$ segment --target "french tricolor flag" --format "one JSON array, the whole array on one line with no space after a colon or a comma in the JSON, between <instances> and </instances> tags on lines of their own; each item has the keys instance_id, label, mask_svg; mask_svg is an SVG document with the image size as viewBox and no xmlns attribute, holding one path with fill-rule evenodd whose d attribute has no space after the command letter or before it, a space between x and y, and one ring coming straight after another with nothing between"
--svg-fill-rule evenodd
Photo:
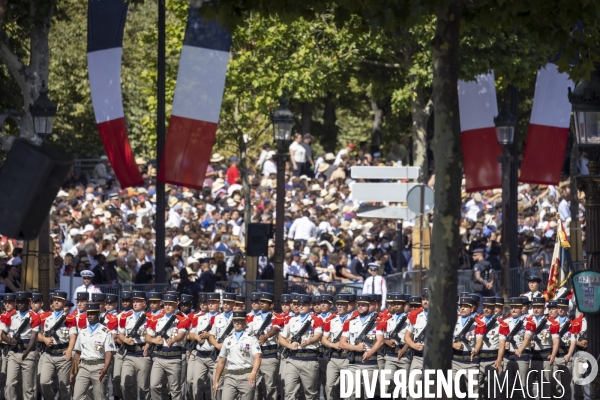
<instances>
[{"instance_id":1,"label":"french tricolor flag","mask_svg":"<svg viewBox=\"0 0 600 400\"><path fill-rule=\"evenodd\" d=\"M498 114L494 75L493 71L487 74L478 75L475 81L458 81L459 106L461 129L461 138L464 162L464 169L466 184L466 190L470 192L496 188L501 186L501 167L498 161L498 156L502 155L502 147L498 144L495 130L494 119Z\"/></svg>"},{"instance_id":2,"label":"french tricolor flag","mask_svg":"<svg viewBox=\"0 0 600 400\"><path fill-rule=\"evenodd\" d=\"M568 88L573 88L574 84L566 73L559 73L558 68L555 64L549 63L538 71L535 89L533 105L524 156L521 173L519 178L521 182L556 185L560 180L568 136L571 112L571 105L567 96Z\"/></svg>"},{"instance_id":3,"label":"french tricolor flag","mask_svg":"<svg viewBox=\"0 0 600 400\"><path fill-rule=\"evenodd\" d=\"M199 16L199 8L190 7L180 61L173 103L165 149L159 173L158 180L161 182L201 189L215 139L217 130L232 40L230 33L215 20L206 19Z\"/></svg>"},{"instance_id":4,"label":"french tricolor flag","mask_svg":"<svg viewBox=\"0 0 600 400\"><path fill-rule=\"evenodd\" d=\"M128 2L121 0L88 0L88 71L91 90L91 94L97 125L108 157L121 187L142 186L144 182L136 163L128 139L122 101L121 84L121 66L123 33L128 7Z\"/></svg>"}]
</instances>

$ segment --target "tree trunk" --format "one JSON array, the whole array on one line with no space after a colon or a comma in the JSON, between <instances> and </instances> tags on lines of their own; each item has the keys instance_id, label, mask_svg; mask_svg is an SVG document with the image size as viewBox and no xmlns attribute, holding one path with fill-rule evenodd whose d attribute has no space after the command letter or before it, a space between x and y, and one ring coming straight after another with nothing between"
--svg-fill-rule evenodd
<instances>
[{"instance_id":1,"label":"tree trunk","mask_svg":"<svg viewBox=\"0 0 600 400\"><path fill-rule=\"evenodd\" d=\"M302 109L301 128L301 132L302 134L311 133L312 109L312 103L307 101L302 103ZM335 119L335 114L334 117Z\"/></svg>"},{"instance_id":2,"label":"tree trunk","mask_svg":"<svg viewBox=\"0 0 600 400\"><path fill-rule=\"evenodd\" d=\"M334 101L334 96L332 93L328 93L328 94L324 101L324 112L323 116L324 124L324 134L320 141L324 149L331 152L335 151L337 147L337 143L338 129L336 123L337 119L336 114L336 105Z\"/></svg>"},{"instance_id":3,"label":"tree trunk","mask_svg":"<svg viewBox=\"0 0 600 400\"><path fill-rule=\"evenodd\" d=\"M412 133L413 166L421 167L421 176L422 182L426 183L428 176L427 153L427 128L432 108L432 103L431 99L427 100L424 95L423 88L416 83L416 78L411 76L410 79L415 88L415 95L411 103Z\"/></svg>"},{"instance_id":4,"label":"tree trunk","mask_svg":"<svg viewBox=\"0 0 600 400\"><path fill-rule=\"evenodd\" d=\"M429 310L424 359L424 369L451 370L453 330L457 319L456 313L458 252L460 244L459 229L461 202L461 182L463 163L462 158L458 98L457 92L459 31L461 15L461 1L453 0L436 9L436 33L432 42L433 58L433 101L435 124L434 136L432 146L436 162L435 201L429 277Z\"/></svg>"},{"instance_id":5,"label":"tree trunk","mask_svg":"<svg viewBox=\"0 0 600 400\"><path fill-rule=\"evenodd\" d=\"M371 98L371 106L373 113L372 129L371 142L371 154L375 153L380 151L381 141L381 134L383 122L384 113L383 108L379 107L377 101Z\"/></svg>"}]
</instances>

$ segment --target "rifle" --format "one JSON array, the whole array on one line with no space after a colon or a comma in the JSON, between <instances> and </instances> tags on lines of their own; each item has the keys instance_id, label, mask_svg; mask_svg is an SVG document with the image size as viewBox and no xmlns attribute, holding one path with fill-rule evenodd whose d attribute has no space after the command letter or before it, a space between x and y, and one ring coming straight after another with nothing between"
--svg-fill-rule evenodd
<instances>
[{"instance_id":1,"label":"rifle","mask_svg":"<svg viewBox=\"0 0 600 400\"><path fill-rule=\"evenodd\" d=\"M228 325L222 335L218 338L217 342L218 344L222 344L227 336L230 334L233 329L233 319L231 319ZM216 361L218 357L219 350L215 347L214 347L211 352L210 357L212 361Z\"/></svg>"},{"instance_id":2,"label":"rifle","mask_svg":"<svg viewBox=\"0 0 600 400\"><path fill-rule=\"evenodd\" d=\"M460 342L464 341L466 334L469 330L475 321L475 319L471 316L468 320L463 327L463 328L458 334L453 337L453 342Z\"/></svg>"},{"instance_id":3,"label":"rifle","mask_svg":"<svg viewBox=\"0 0 600 400\"><path fill-rule=\"evenodd\" d=\"M569 320L568 319L560 330L559 333L560 342L560 346L564 349L567 349L567 345L563 342L562 337L568 330L569 329L571 325Z\"/></svg>"},{"instance_id":4,"label":"rifle","mask_svg":"<svg viewBox=\"0 0 600 400\"><path fill-rule=\"evenodd\" d=\"M535 336L539 335L543 329L549 317L545 316L540 320L540 322L536 327Z\"/></svg>"},{"instance_id":5,"label":"rifle","mask_svg":"<svg viewBox=\"0 0 600 400\"><path fill-rule=\"evenodd\" d=\"M519 332L524 323L525 319L526 318L522 318L519 322L516 323L514 327L506 338L506 340L507 342L511 342L516 334Z\"/></svg>"},{"instance_id":6,"label":"rifle","mask_svg":"<svg viewBox=\"0 0 600 400\"><path fill-rule=\"evenodd\" d=\"M290 342L291 343L300 343L302 337L311 325L312 321L312 317L307 317L307 320L301 328L296 334L291 337ZM288 358L291 350L289 348L281 346L281 350L280 355L283 358Z\"/></svg>"},{"instance_id":7,"label":"rifle","mask_svg":"<svg viewBox=\"0 0 600 400\"><path fill-rule=\"evenodd\" d=\"M17 344L14 346L7 345L3 350L3 356L7 356L9 351L18 345L18 344L21 340L20 336L25 329L30 320L30 316L28 315L21 323L17 330L12 338L16 340Z\"/></svg>"},{"instance_id":8,"label":"rifle","mask_svg":"<svg viewBox=\"0 0 600 400\"><path fill-rule=\"evenodd\" d=\"M60 340L56 333L56 332L66 319L67 315L64 312L61 316L51 328L43 333L43 337L52 337L55 339L56 343ZM36 345L36 350L41 354L45 352L47 347L44 342L38 342Z\"/></svg>"},{"instance_id":9,"label":"rifle","mask_svg":"<svg viewBox=\"0 0 600 400\"><path fill-rule=\"evenodd\" d=\"M190 351L190 352L194 350L194 348L198 342L197 340L189 340L186 343L185 348L186 346L186 351ZM211 330L212 326L210 323L210 319L209 317L209 321L205 329L202 330L202 332L208 332Z\"/></svg>"},{"instance_id":10,"label":"rifle","mask_svg":"<svg viewBox=\"0 0 600 400\"><path fill-rule=\"evenodd\" d=\"M322 357L327 361L329 361L331 358L332 353L334 349L335 348L330 347L325 350ZM338 343L342 335L343 331L341 329L340 332L332 342L333 343Z\"/></svg>"},{"instance_id":11,"label":"rifle","mask_svg":"<svg viewBox=\"0 0 600 400\"><path fill-rule=\"evenodd\" d=\"M137 320L135 324L131 330L124 336L127 338L131 338L137 335L137 333L139 329L146 320L146 315L143 311L142 314ZM123 356L126 355L126 348L127 344L123 343L120 348L119 347L118 353Z\"/></svg>"},{"instance_id":12,"label":"rifle","mask_svg":"<svg viewBox=\"0 0 600 400\"><path fill-rule=\"evenodd\" d=\"M355 344L362 343L363 343L366 337L367 333L371 330L372 326L375 321L377 317L377 313L373 313L367 323L365 327L358 336L355 341ZM355 363L356 351L348 351L348 353L347 360L348 358L350 364L354 364Z\"/></svg>"},{"instance_id":13,"label":"rifle","mask_svg":"<svg viewBox=\"0 0 600 400\"><path fill-rule=\"evenodd\" d=\"M250 336L255 336L257 339L265 333L264 331L271 321L272 319L272 313L269 314L269 315L263 322L256 333L252 332L251 331Z\"/></svg>"},{"instance_id":14,"label":"rifle","mask_svg":"<svg viewBox=\"0 0 600 400\"><path fill-rule=\"evenodd\" d=\"M422 342L424 338L427 323L421 332L413 341L413 342L418 343L422 343ZM411 346L407 351L406 354L407 357L410 361L413 358L415 351Z\"/></svg>"},{"instance_id":15,"label":"rifle","mask_svg":"<svg viewBox=\"0 0 600 400\"><path fill-rule=\"evenodd\" d=\"M173 314L163 327L160 332L157 333L156 337L161 337L164 339L168 339L168 337L165 337L167 331L171 326L175 320L177 314ZM148 357L149 356L151 356L156 349L157 344L151 343L147 350Z\"/></svg>"},{"instance_id":16,"label":"rifle","mask_svg":"<svg viewBox=\"0 0 600 400\"><path fill-rule=\"evenodd\" d=\"M489 322L486 325L486 333L489 332L492 327L497 321L498 316L497 315L493 315ZM489 342L484 335L484 341L485 339L488 344Z\"/></svg>"}]
</instances>

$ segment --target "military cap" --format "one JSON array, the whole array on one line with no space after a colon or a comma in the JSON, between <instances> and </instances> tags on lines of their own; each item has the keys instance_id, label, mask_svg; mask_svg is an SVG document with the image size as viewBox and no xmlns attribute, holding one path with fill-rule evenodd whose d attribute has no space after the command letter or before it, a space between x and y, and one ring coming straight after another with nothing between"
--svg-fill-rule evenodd
<instances>
[{"instance_id":1,"label":"military cap","mask_svg":"<svg viewBox=\"0 0 600 400\"><path fill-rule=\"evenodd\" d=\"M525 298L521 296L517 296L519 297L511 297L509 300L509 304L512 306L521 306L527 304L528 304L528 299ZM525 301L526 299L527 301L527 302Z\"/></svg>"},{"instance_id":2,"label":"military cap","mask_svg":"<svg viewBox=\"0 0 600 400\"><path fill-rule=\"evenodd\" d=\"M321 302L328 302L332 304L334 299L332 295L321 295Z\"/></svg>"},{"instance_id":3,"label":"military cap","mask_svg":"<svg viewBox=\"0 0 600 400\"><path fill-rule=\"evenodd\" d=\"M371 297L371 301L383 302L382 301L383 297L382 294L372 294Z\"/></svg>"},{"instance_id":4,"label":"military cap","mask_svg":"<svg viewBox=\"0 0 600 400\"><path fill-rule=\"evenodd\" d=\"M198 293L198 298L200 302L204 302L207 301L207 294L203 292L204 293Z\"/></svg>"},{"instance_id":5,"label":"military cap","mask_svg":"<svg viewBox=\"0 0 600 400\"><path fill-rule=\"evenodd\" d=\"M177 303L178 301L178 296L174 294L165 293L163 296L163 302L167 303L168 302L173 303Z\"/></svg>"},{"instance_id":6,"label":"military cap","mask_svg":"<svg viewBox=\"0 0 600 400\"><path fill-rule=\"evenodd\" d=\"M223 293L222 296L223 301L231 301L235 302L236 300L236 294L232 293Z\"/></svg>"},{"instance_id":7,"label":"military cap","mask_svg":"<svg viewBox=\"0 0 600 400\"><path fill-rule=\"evenodd\" d=\"M539 277L535 275L531 275L527 278L527 282L531 282L532 281L540 283L542 282L542 279Z\"/></svg>"},{"instance_id":8,"label":"military cap","mask_svg":"<svg viewBox=\"0 0 600 400\"><path fill-rule=\"evenodd\" d=\"M375 262L372 262L368 264L368 269L372 270L376 270L379 269L380 265L379 264Z\"/></svg>"},{"instance_id":9,"label":"military cap","mask_svg":"<svg viewBox=\"0 0 600 400\"><path fill-rule=\"evenodd\" d=\"M337 294L335 298L336 303L348 303L349 301L349 295L347 294Z\"/></svg>"},{"instance_id":10,"label":"military cap","mask_svg":"<svg viewBox=\"0 0 600 400\"><path fill-rule=\"evenodd\" d=\"M188 294L182 294L180 299L181 303L193 303L193 296Z\"/></svg>"},{"instance_id":11,"label":"military cap","mask_svg":"<svg viewBox=\"0 0 600 400\"><path fill-rule=\"evenodd\" d=\"M23 291L21 291L16 293L16 300L18 301L25 300L29 300L33 297L32 296L31 292Z\"/></svg>"},{"instance_id":12,"label":"military cap","mask_svg":"<svg viewBox=\"0 0 600 400\"><path fill-rule=\"evenodd\" d=\"M51 297L54 299L67 300L67 292L57 291L53 293Z\"/></svg>"},{"instance_id":13,"label":"military cap","mask_svg":"<svg viewBox=\"0 0 600 400\"><path fill-rule=\"evenodd\" d=\"M351 302L356 302L357 298L357 295L355 294L349 294L348 297L349 295L348 301Z\"/></svg>"},{"instance_id":14,"label":"military cap","mask_svg":"<svg viewBox=\"0 0 600 400\"><path fill-rule=\"evenodd\" d=\"M166 292L166 294L170 294L175 295L178 297L179 297L179 292L172 290L170 290Z\"/></svg>"},{"instance_id":15,"label":"military cap","mask_svg":"<svg viewBox=\"0 0 600 400\"><path fill-rule=\"evenodd\" d=\"M403 302L405 303L409 301L410 297L409 295L405 294L398 294L398 299L395 301L399 302Z\"/></svg>"},{"instance_id":16,"label":"military cap","mask_svg":"<svg viewBox=\"0 0 600 400\"><path fill-rule=\"evenodd\" d=\"M94 277L94 273L90 270L84 270L80 272L80 276L83 278L90 278L90 279Z\"/></svg>"},{"instance_id":17,"label":"military cap","mask_svg":"<svg viewBox=\"0 0 600 400\"><path fill-rule=\"evenodd\" d=\"M246 320L246 313L243 311L233 311L232 318L234 320Z\"/></svg>"},{"instance_id":18,"label":"military cap","mask_svg":"<svg viewBox=\"0 0 600 400\"><path fill-rule=\"evenodd\" d=\"M546 300L542 297L533 297L532 300L532 306L545 306L546 304Z\"/></svg>"},{"instance_id":19,"label":"military cap","mask_svg":"<svg viewBox=\"0 0 600 400\"><path fill-rule=\"evenodd\" d=\"M471 307L474 305L473 300L470 296L464 296L460 298L458 304L462 306L462 305L466 305Z\"/></svg>"},{"instance_id":20,"label":"military cap","mask_svg":"<svg viewBox=\"0 0 600 400\"><path fill-rule=\"evenodd\" d=\"M43 294L38 292L33 292L32 295L32 301L34 302L43 301Z\"/></svg>"},{"instance_id":21,"label":"military cap","mask_svg":"<svg viewBox=\"0 0 600 400\"><path fill-rule=\"evenodd\" d=\"M106 303L118 303L118 296L114 294L106 294L105 299L106 299Z\"/></svg>"},{"instance_id":22,"label":"military cap","mask_svg":"<svg viewBox=\"0 0 600 400\"><path fill-rule=\"evenodd\" d=\"M312 297L309 295L297 295L297 299L298 303L311 303L312 301Z\"/></svg>"},{"instance_id":23,"label":"military cap","mask_svg":"<svg viewBox=\"0 0 600 400\"><path fill-rule=\"evenodd\" d=\"M245 296L240 295L236 295L235 301L236 303L245 304L245 300L246 302Z\"/></svg>"},{"instance_id":24,"label":"military cap","mask_svg":"<svg viewBox=\"0 0 600 400\"><path fill-rule=\"evenodd\" d=\"M551 308L557 308L558 306L557 301L555 300L551 300L550 302L549 300L546 306L550 309Z\"/></svg>"},{"instance_id":25,"label":"military cap","mask_svg":"<svg viewBox=\"0 0 600 400\"><path fill-rule=\"evenodd\" d=\"M271 304L274 300L274 295L270 293L264 292L262 292L260 296L260 300L263 301L271 302Z\"/></svg>"},{"instance_id":26,"label":"military cap","mask_svg":"<svg viewBox=\"0 0 600 400\"><path fill-rule=\"evenodd\" d=\"M289 294L282 294L280 300L281 303L291 303L292 300L292 296Z\"/></svg>"},{"instance_id":27,"label":"military cap","mask_svg":"<svg viewBox=\"0 0 600 400\"><path fill-rule=\"evenodd\" d=\"M142 291L135 291L133 292L132 293L132 299L145 300L146 300L146 293Z\"/></svg>"},{"instance_id":28,"label":"military cap","mask_svg":"<svg viewBox=\"0 0 600 400\"><path fill-rule=\"evenodd\" d=\"M409 303L412 305L421 305L422 303L422 297L420 296L410 296L409 299Z\"/></svg>"},{"instance_id":29,"label":"military cap","mask_svg":"<svg viewBox=\"0 0 600 400\"><path fill-rule=\"evenodd\" d=\"M207 301L220 301L220 294L215 292L210 292L212 293L207 293Z\"/></svg>"},{"instance_id":30,"label":"military cap","mask_svg":"<svg viewBox=\"0 0 600 400\"><path fill-rule=\"evenodd\" d=\"M150 292L148 296L148 300L151 301L161 301L162 299L162 294L159 292Z\"/></svg>"},{"instance_id":31,"label":"military cap","mask_svg":"<svg viewBox=\"0 0 600 400\"><path fill-rule=\"evenodd\" d=\"M95 302L91 302L87 304L86 310L88 313L91 312L100 312L100 307L99 303Z\"/></svg>"},{"instance_id":32,"label":"military cap","mask_svg":"<svg viewBox=\"0 0 600 400\"><path fill-rule=\"evenodd\" d=\"M370 295L358 295L356 301L358 303L370 303L372 300Z\"/></svg>"},{"instance_id":33,"label":"military cap","mask_svg":"<svg viewBox=\"0 0 600 400\"><path fill-rule=\"evenodd\" d=\"M428 298L429 293L428 288L424 288L422 289L422 293L421 297Z\"/></svg>"},{"instance_id":34,"label":"military cap","mask_svg":"<svg viewBox=\"0 0 600 400\"><path fill-rule=\"evenodd\" d=\"M321 296L319 295L316 295L312 296L312 298L311 303L314 304L319 304L321 301Z\"/></svg>"},{"instance_id":35,"label":"military cap","mask_svg":"<svg viewBox=\"0 0 600 400\"><path fill-rule=\"evenodd\" d=\"M471 297L475 305L476 304L480 304L481 300L480 295L475 293L469 293L468 296Z\"/></svg>"},{"instance_id":36,"label":"military cap","mask_svg":"<svg viewBox=\"0 0 600 400\"><path fill-rule=\"evenodd\" d=\"M523 299L523 305L530 305L531 301L527 296L521 296Z\"/></svg>"},{"instance_id":37,"label":"military cap","mask_svg":"<svg viewBox=\"0 0 600 400\"><path fill-rule=\"evenodd\" d=\"M386 301L389 302L394 302L396 301L396 297L394 296L398 293L392 292L388 292L386 295Z\"/></svg>"},{"instance_id":38,"label":"military cap","mask_svg":"<svg viewBox=\"0 0 600 400\"><path fill-rule=\"evenodd\" d=\"M7 293L6 295L5 293L4 301L16 301L16 293Z\"/></svg>"},{"instance_id":39,"label":"military cap","mask_svg":"<svg viewBox=\"0 0 600 400\"><path fill-rule=\"evenodd\" d=\"M300 294L294 293L291 294L292 300L292 302L299 302L299 298Z\"/></svg>"},{"instance_id":40,"label":"military cap","mask_svg":"<svg viewBox=\"0 0 600 400\"><path fill-rule=\"evenodd\" d=\"M82 300L89 300L89 294L86 292L78 292L77 291L75 300L77 301Z\"/></svg>"},{"instance_id":41,"label":"military cap","mask_svg":"<svg viewBox=\"0 0 600 400\"><path fill-rule=\"evenodd\" d=\"M121 292L121 299L124 300L131 300L133 297L133 293L130 291L125 291Z\"/></svg>"},{"instance_id":42,"label":"military cap","mask_svg":"<svg viewBox=\"0 0 600 400\"><path fill-rule=\"evenodd\" d=\"M261 299L261 292L254 292L250 294L250 300L253 301L260 301Z\"/></svg>"},{"instance_id":43,"label":"military cap","mask_svg":"<svg viewBox=\"0 0 600 400\"><path fill-rule=\"evenodd\" d=\"M505 301L503 297L495 297L495 305L499 306L499 305L503 306L505 303Z\"/></svg>"},{"instance_id":44,"label":"military cap","mask_svg":"<svg viewBox=\"0 0 600 400\"><path fill-rule=\"evenodd\" d=\"M106 295L103 293L92 293L91 296L91 300L92 302L96 302L105 301L106 299Z\"/></svg>"},{"instance_id":45,"label":"military cap","mask_svg":"<svg viewBox=\"0 0 600 400\"><path fill-rule=\"evenodd\" d=\"M68 300L67 300L65 304L65 306L70 308L74 307L74 303L72 301Z\"/></svg>"},{"instance_id":46,"label":"military cap","mask_svg":"<svg viewBox=\"0 0 600 400\"><path fill-rule=\"evenodd\" d=\"M469 292L460 292L459 297L459 298L465 296L469 295Z\"/></svg>"},{"instance_id":47,"label":"military cap","mask_svg":"<svg viewBox=\"0 0 600 400\"><path fill-rule=\"evenodd\" d=\"M496 298L494 297L483 297L482 303L484 304L482 305L488 305L495 306L496 304Z\"/></svg>"},{"instance_id":48,"label":"military cap","mask_svg":"<svg viewBox=\"0 0 600 400\"><path fill-rule=\"evenodd\" d=\"M485 252L485 249L483 248L477 248L473 250L473 254L481 254Z\"/></svg>"},{"instance_id":49,"label":"military cap","mask_svg":"<svg viewBox=\"0 0 600 400\"><path fill-rule=\"evenodd\" d=\"M558 298L560 299L556 299L557 306L562 307L569 307L569 299L565 298Z\"/></svg>"}]
</instances>

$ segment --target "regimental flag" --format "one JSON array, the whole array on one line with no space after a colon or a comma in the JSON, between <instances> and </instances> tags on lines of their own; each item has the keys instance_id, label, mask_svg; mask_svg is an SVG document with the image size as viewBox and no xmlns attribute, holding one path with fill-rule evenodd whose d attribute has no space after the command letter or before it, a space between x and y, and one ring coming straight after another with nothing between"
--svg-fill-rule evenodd
<instances>
[{"instance_id":1,"label":"regimental flag","mask_svg":"<svg viewBox=\"0 0 600 400\"><path fill-rule=\"evenodd\" d=\"M570 246L562 221L559 220L557 231L557 237L553 254L551 267L549 275L547 288L543 295L547 301L551 300L557 296L557 291L566 285L572 273L572 263L569 250ZM564 292L565 290L560 291Z\"/></svg>"},{"instance_id":2,"label":"regimental flag","mask_svg":"<svg viewBox=\"0 0 600 400\"><path fill-rule=\"evenodd\" d=\"M190 7L180 60L179 68L167 138L158 178L162 182L202 189L206 171L215 139L223 95L232 39L228 31L215 20L202 19L199 15L199 8Z\"/></svg>"},{"instance_id":3,"label":"regimental flag","mask_svg":"<svg viewBox=\"0 0 600 400\"><path fill-rule=\"evenodd\" d=\"M556 64L549 63L538 71L535 90L534 99L524 157L519 181L538 184L549 184L556 185L560 180L563 163L569 131L571 107L567 94L569 89L575 86L566 73L559 73Z\"/></svg>"},{"instance_id":4,"label":"regimental flag","mask_svg":"<svg viewBox=\"0 0 600 400\"><path fill-rule=\"evenodd\" d=\"M497 140L494 122L494 117L498 115L498 110L496 97L494 76L493 72L477 76L475 81L468 82L458 81L458 88L462 146L464 162L464 169L467 191L472 192L501 187L502 174L498 156L502 156L502 149Z\"/></svg>"},{"instance_id":5,"label":"regimental flag","mask_svg":"<svg viewBox=\"0 0 600 400\"><path fill-rule=\"evenodd\" d=\"M97 124L106 152L116 176L120 183L121 187L140 186L145 184L135 161L128 139L122 101L121 84L121 67L123 34L129 2L122 0L88 0L88 71L93 105Z\"/></svg>"}]
</instances>

